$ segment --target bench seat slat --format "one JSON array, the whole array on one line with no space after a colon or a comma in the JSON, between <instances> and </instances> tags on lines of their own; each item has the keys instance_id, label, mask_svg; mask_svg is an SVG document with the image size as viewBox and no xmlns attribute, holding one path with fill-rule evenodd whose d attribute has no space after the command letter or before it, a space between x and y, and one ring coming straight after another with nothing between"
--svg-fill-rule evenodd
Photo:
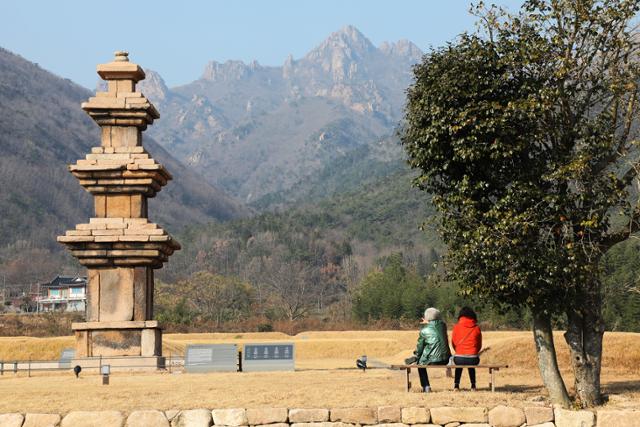
<instances>
[{"instance_id":1,"label":"bench seat slat","mask_svg":"<svg viewBox=\"0 0 640 427\"><path fill-rule=\"evenodd\" d=\"M476 368L493 369L508 368L508 365L418 365L415 364L411 365L391 365L391 369L397 369L418 368Z\"/></svg>"},{"instance_id":2,"label":"bench seat slat","mask_svg":"<svg viewBox=\"0 0 640 427\"><path fill-rule=\"evenodd\" d=\"M508 365L435 365L408 365L391 365L389 369L400 370L406 370L406 390L409 391L411 387L410 374L412 368L423 368L427 369L438 368L452 369L461 368L471 369L469 368L488 369L491 377L490 388L492 392L495 392L495 372L502 368L508 368Z\"/></svg>"}]
</instances>

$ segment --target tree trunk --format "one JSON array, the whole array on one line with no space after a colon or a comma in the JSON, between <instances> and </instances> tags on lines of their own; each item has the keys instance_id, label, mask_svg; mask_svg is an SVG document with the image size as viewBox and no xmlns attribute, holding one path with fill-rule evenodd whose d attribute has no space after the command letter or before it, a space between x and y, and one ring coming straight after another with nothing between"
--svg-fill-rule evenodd
<instances>
[{"instance_id":1,"label":"tree trunk","mask_svg":"<svg viewBox=\"0 0 640 427\"><path fill-rule=\"evenodd\" d=\"M533 332L538 358L538 364L542 379L551 400L553 404L561 405L563 407L568 407L572 404L558 366L551 325L550 315L539 310L533 309Z\"/></svg>"},{"instance_id":2,"label":"tree trunk","mask_svg":"<svg viewBox=\"0 0 640 427\"><path fill-rule=\"evenodd\" d=\"M602 345L604 330L604 323L602 318L601 303L598 292L591 292L595 296L586 299L585 303L581 305L580 309L572 310L567 313L568 323L565 339L570 349L571 362L575 377L575 384L576 394L582 407L592 407L602 403L602 398L600 384Z\"/></svg>"}]
</instances>

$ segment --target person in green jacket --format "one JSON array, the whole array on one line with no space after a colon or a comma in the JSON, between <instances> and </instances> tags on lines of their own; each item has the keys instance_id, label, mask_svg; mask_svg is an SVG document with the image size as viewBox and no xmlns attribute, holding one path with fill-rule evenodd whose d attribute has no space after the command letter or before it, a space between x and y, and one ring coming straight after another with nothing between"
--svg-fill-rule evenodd
<instances>
[{"instance_id":1,"label":"person in green jacket","mask_svg":"<svg viewBox=\"0 0 640 427\"><path fill-rule=\"evenodd\" d=\"M414 353L417 359L418 365L446 365L451 355L448 343L446 325L441 319L441 314L436 308L430 307L425 310L421 324L423 325L420 331L416 349ZM418 368L419 377L422 389L425 393L431 391L426 368Z\"/></svg>"}]
</instances>

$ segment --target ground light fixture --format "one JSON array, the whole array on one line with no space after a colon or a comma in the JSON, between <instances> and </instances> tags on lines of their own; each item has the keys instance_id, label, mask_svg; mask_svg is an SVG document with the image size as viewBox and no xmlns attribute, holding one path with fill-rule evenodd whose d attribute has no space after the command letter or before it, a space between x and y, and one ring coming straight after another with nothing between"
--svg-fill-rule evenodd
<instances>
[{"instance_id":1,"label":"ground light fixture","mask_svg":"<svg viewBox=\"0 0 640 427\"><path fill-rule=\"evenodd\" d=\"M101 365L100 370L100 372L102 376L102 384L105 385L109 385L110 367L110 365Z\"/></svg>"},{"instance_id":2,"label":"ground light fixture","mask_svg":"<svg viewBox=\"0 0 640 427\"><path fill-rule=\"evenodd\" d=\"M358 368L363 370L363 372L366 371L367 367L367 357L366 355L362 355L358 360L357 358L356 364Z\"/></svg>"}]
</instances>

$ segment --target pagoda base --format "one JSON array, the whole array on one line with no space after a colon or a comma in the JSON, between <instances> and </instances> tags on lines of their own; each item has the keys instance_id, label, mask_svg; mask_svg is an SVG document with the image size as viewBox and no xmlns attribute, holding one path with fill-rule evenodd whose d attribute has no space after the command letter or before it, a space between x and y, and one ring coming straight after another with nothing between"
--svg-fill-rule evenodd
<instances>
[{"instance_id":1,"label":"pagoda base","mask_svg":"<svg viewBox=\"0 0 640 427\"><path fill-rule=\"evenodd\" d=\"M158 358L162 356L162 331L157 321L149 320L147 321L126 321L92 322L73 323L72 328L76 338L76 358L80 359L89 358L124 358L131 357Z\"/></svg>"}]
</instances>

